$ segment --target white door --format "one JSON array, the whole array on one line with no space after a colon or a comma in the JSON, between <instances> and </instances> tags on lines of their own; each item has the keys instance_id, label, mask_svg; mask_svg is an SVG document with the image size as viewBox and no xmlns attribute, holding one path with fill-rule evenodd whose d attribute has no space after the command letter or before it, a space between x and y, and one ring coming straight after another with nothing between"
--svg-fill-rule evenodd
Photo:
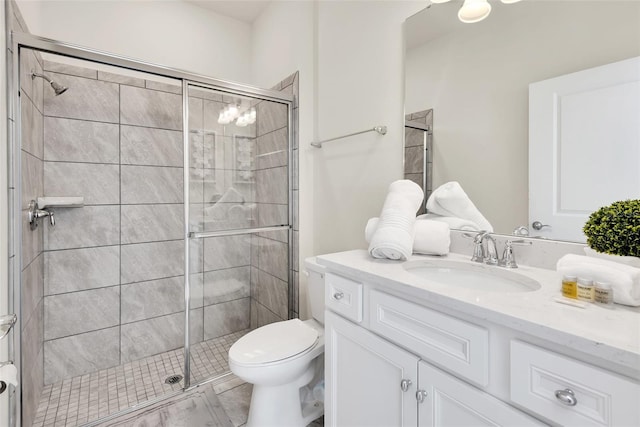
<instances>
[{"instance_id":1,"label":"white door","mask_svg":"<svg viewBox=\"0 0 640 427\"><path fill-rule=\"evenodd\" d=\"M326 425L334 427L370 427L409 426L413 427L417 425L416 391L418 358L378 337L366 330L330 312L325 313L325 379L326 383L325 420ZM402 380L411 381L407 383L406 391L402 390Z\"/></svg>"},{"instance_id":2,"label":"white door","mask_svg":"<svg viewBox=\"0 0 640 427\"><path fill-rule=\"evenodd\" d=\"M426 363L421 361L419 365L419 389L426 392L425 400L418 405L419 427L434 426L440 427L455 426L542 426L543 424L514 408L484 392Z\"/></svg>"},{"instance_id":3,"label":"white door","mask_svg":"<svg viewBox=\"0 0 640 427\"><path fill-rule=\"evenodd\" d=\"M582 228L590 213L615 201L640 198L640 57L638 57L530 84L529 89L529 224L532 235L564 240L586 241ZM537 231L531 226L536 220L547 226Z\"/></svg>"}]
</instances>

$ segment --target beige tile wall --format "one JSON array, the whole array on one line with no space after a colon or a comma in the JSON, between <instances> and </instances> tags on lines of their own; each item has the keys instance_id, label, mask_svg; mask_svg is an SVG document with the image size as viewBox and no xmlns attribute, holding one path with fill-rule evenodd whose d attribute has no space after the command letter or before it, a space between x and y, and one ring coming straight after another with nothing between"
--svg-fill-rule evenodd
<instances>
[{"instance_id":1,"label":"beige tile wall","mask_svg":"<svg viewBox=\"0 0 640 427\"><path fill-rule=\"evenodd\" d=\"M432 190L432 142L433 138L428 136L426 145L424 144L426 132L420 129L413 128L409 126L405 126L405 131L404 178L416 182L423 189L426 201L431 194ZM418 125L433 127L433 110L431 109L405 115L406 124L414 123ZM417 214L425 214L424 202ZM424 188L423 176L426 175L426 188ZM424 156L427 156L425 170Z\"/></svg>"}]
</instances>

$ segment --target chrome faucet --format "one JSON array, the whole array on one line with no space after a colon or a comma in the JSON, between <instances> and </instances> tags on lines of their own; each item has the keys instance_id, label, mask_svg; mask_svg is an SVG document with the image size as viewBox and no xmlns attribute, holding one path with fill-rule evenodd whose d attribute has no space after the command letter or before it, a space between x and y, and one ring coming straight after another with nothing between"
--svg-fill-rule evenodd
<instances>
[{"instance_id":1,"label":"chrome faucet","mask_svg":"<svg viewBox=\"0 0 640 427\"><path fill-rule=\"evenodd\" d=\"M518 246L532 245L532 242L527 240L507 240L502 258L498 258L496 240L486 231L480 231L477 235L473 236L465 233L463 236L469 238L474 238L474 249L471 261L481 263L485 263L489 265L497 265L501 267L513 269L518 268L513 250L513 246L520 245Z\"/></svg>"},{"instance_id":2,"label":"chrome faucet","mask_svg":"<svg viewBox=\"0 0 640 427\"><path fill-rule=\"evenodd\" d=\"M474 252L471 261L488 264L489 265L498 265L498 261L497 248L495 240L488 231L481 231L474 237Z\"/></svg>"}]
</instances>

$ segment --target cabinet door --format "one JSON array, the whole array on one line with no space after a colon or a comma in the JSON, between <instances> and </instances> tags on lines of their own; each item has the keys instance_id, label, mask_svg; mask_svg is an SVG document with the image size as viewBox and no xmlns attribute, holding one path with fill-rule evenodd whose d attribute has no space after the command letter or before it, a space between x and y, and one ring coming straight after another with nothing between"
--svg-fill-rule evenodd
<instances>
[{"instance_id":1,"label":"cabinet door","mask_svg":"<svg viewBox=\"0 0 640 427\"><path fill-rule=\"evenodd\" d=\"M451 426L542 426L543 424L514 408L486 393L441 371L436 368L421 361L419 365L419 389L427 392L425 400L418 405L419 426L436 426L440 427Z\"/></svg>"},{"instance_id":2,"label":"cabinet door","mask_svg":"<svg viewBox=\"0 0 640 427\"><path fill-rule=\"evenodd\" d=\"M417 426L416 390L418 358L335 314L327 311L325 315L325 379L326 383L325 420L328 426L344 427L405 426ZM403 392L401 385L403 379L412 382Z\"/></svg>"}]
</instances>

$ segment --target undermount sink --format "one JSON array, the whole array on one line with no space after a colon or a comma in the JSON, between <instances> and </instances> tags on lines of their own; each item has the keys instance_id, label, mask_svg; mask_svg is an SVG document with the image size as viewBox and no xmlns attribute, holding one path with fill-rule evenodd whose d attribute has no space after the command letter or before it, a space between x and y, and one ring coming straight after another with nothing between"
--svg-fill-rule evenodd
<instances>
[{"instance_id":1,"label":"undermount sink","mask_svg":"<svg viewBox=\"0 0 640 427\"><path fill-rule=\"evenodd\" d=\"M424 279L446 285L484 291L497 292L529 292L537 290L541 287L540 283L528 277L513 271L504 269L500 267L452 261L438 260L422 260L420 261L410 261L403 264L404 269L411 274Z\"/></svg>"}]
</instances>

